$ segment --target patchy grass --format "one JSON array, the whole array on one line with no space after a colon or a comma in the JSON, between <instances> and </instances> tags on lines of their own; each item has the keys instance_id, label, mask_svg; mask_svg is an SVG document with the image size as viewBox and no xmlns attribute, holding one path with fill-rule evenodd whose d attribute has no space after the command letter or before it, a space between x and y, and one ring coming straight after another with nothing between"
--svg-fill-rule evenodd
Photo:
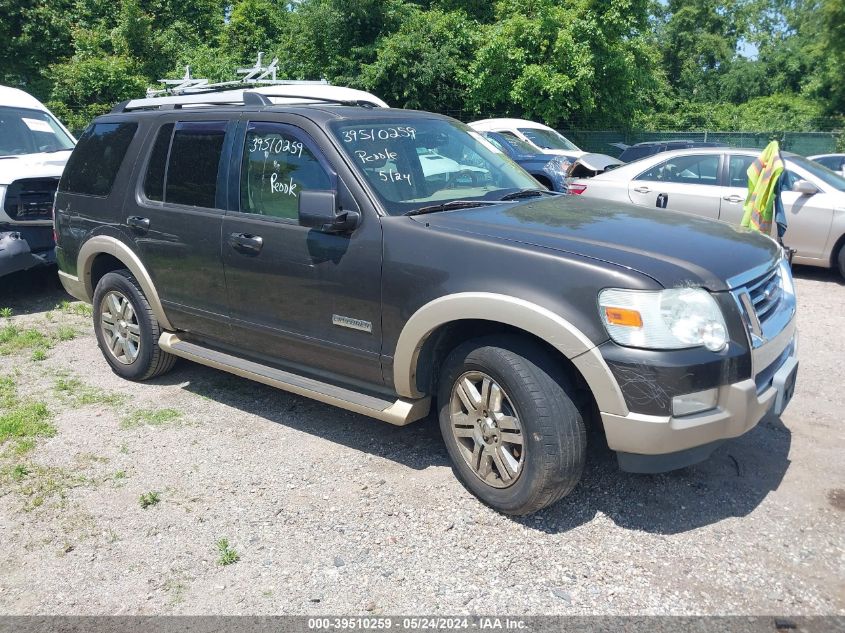
<instances>
[{"instance_id":1,"label":"patchy grass","mask_svg":"<svg viewBox=\"0 0 845 633\"><path fill-rule=\"evenodd\" d=\"M59 341L67 341L72 340L76 337L77 333L75 329L69 326L63 325L58 328L56 332L56 336Z\"/></svg>"},{"instance_id":2,"label":"patchy grass","mask_svg":"<svg viewBox=\"0 0 845 633\"><path fill-rule=\"evenodd\" d=\"M64 500L69 489L89 484L89 479L79 474L58 467L29 464L17 464L10 467L6 467L0 470L0 482L7 481L11 483L13 490L25 498L23 510L30 511L41 506L49 499L56 496Z\"/></svg>"},{"instance_id":3,"label":"patchy grass","mask_svg":"<svg viewBox=\"0 0 845 633\"><path fill-rule=\"evenodd\" d=\"M219 565L224 566L232 564L236 562L240 559L240 556L236 550L230 546L228 539L222 538L217 541L216 546L219 554L218 561Z\"/></svg>"},{"instance_id":4,"label":"patchy grass","mask_svg":"<svg viewBox=\"0 0 845 633\"><path fill-rule=\"evenodd\" d=\"M0 328L0 355L10 355L25 350L36 348L46 349L52 346L52 341L46 336L38 330L32 328L24 330L13 324L10 323Z\"/></svg>"},{"instance_id":5,"label":"patchy grass","mask_svg":"<svg viewBox=\"0 0 845 633\"><path fill-rule=\"evenodd\" d=\"M161 409L141 409L132 413L122 420L121 424L121 428L128 429L146 425L153 426L162 426L177 421L182 417L182 413L177 410L169 408L163 408Z\"/></svg>"},{"instance_id":6,"label":"patchy grass","mask_svg":"<svg viewBox=\"0 0 845 633\"><path fill-rule=\"evenodd\" d=\"M5 409L13 407L17 401L15 379L10 376L0 376L0 408Z\"/></svg>"},{"instance_id":7,"label":"patchy grass","mask_svg":"<svg viewBox=\"0 0 845 633\"><path fill-rule=\"evenodd\" d=\"M17 403L0 414L0 443L12 438L51 437L55 435L57 431L55 426L50 421L51 415L47 407L43 402L31 401L32 402Z\"/></svg>"},{"instance_id":8,"label":"patchy grass","mask_svg":"<svg viewBox=\"0 0 845 633\"><path fill-rule=\"evenodd\" d=\"M122 480L127 478L127 474L125 470L118 470L112 475L113 479L118 480Z\"/></svg>"},{"instance_id":9,"label":"patchy grass","mask_svg":"<svg viewBox=\"0 0 845 633\"><path fill-rule=\"evenodd\" d=\"M77 406L83 406L95 404L99 404L111 406L116 406L121 404L125 401L125 397L121 394L106 391L86 384L76 378L63 376L59 376L54 383L54 389L59 396Z\"/></svg>"},{"instance_id":10,"label":"patchy grass","mask_svg":"<svg viewBox=\"0 0 845 633\"><path fill-rule=\"evenodd\" d=\"M149 491L140 495L139 499L139 503L142 509L146 509L149 507L156 505L160 502L160 494L155 491Z\"/></svg>"},{"instance_id":11,"label":"patchy grass","mask_svg":"<svg viewBox=\"0 0 845 633\"><path fill-rule=\"evenodd\" d=\"M75 315L85 317L91 317L93 313L93 309L91 305L81 302L72 302L64 300L54 307L54 310L60 311L66 314Z\"/></svg>"},{"instance_id":12,"label":"patchy grass","mask_svg":"<svg viewBox=\"0 0 845 633\"><path fill-rule=\"evenodd\" d=\"M37 348L32 351L31 359L34 361L41 361L46 360L47 356L46 349L42 348Z\"/></svg>"}]
</instances>

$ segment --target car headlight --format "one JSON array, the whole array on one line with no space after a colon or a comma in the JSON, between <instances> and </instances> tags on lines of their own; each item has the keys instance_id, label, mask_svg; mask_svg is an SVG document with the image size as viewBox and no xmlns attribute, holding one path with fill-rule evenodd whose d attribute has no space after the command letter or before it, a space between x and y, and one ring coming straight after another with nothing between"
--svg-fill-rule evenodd
<instances>
[{"instance_id":1,"label":"car headlight","mask_svg":"<svg viewBox=\"0 0 845 633\"><path fill-rule=\"evenodd\" d=\"M720 308L710 293L702 288L681 288L658 291L643 291L619 289L605 289L599 293L599 302L601 318L611 338L620 345L650 349L680 349L703 346L712 351L720 351L726 347L728 340L727 329Z\"/></svg>"},{"instance_id":2,"label":"car headlight","mask_svg":"<svg viewBox=\"0 0 845 633\"><path fill-rule=\"evenodd\" d=\"M571 165L571 162L565 158L554 158L548 161L543 167L543 171L551 176L556 176L560 178L565 178L568 170Z\"/></svg>"}]
</instances>

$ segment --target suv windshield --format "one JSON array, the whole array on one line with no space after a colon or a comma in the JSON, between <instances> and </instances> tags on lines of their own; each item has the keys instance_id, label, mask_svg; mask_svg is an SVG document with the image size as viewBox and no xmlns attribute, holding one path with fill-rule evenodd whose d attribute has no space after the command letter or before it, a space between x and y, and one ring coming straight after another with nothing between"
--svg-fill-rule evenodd
<instances>
[{"instance_id":1,"label":"suv windshield","mask_svg":"<svg viewBox=\"0 0 845 633\"><path fill-rule=\"evenodd\" d=\"M50 152L73 149L74 142L49 113L37 110L7 107L0 107L0 156L31 154L41 152Z\"/></svg>"},{"instance_id":2,"label":"suv windshield","mask_svg":"<svg viewBox=\"0 0 845 633\"><path fill-rule=\"evenodd\" d=\"M337 122L330 126L347 154L382 200L388 212L395 216L433 203L440 204L458 200L497 200L510 193L524 189L537 189L537 182L477 132L458 122L440 119L392 118Z\"/></svg>"},{"instance_id":3,"label":"suv windshield","mask_svg":"<svg viewBox=\"0 0 845 633\"><path fill-rule=\"evenodd\" d=\"M845 191L845 178L823 166L815 162L800 156L793 155L788 157L788 160L796 164L807 171L812 175L825 183L839 191Z\"/></svg>"},{"instance_id":4,"label":"suv windshield","mask_svg":"<svg viewBox=\"0 0 845 633\"><path fill-rule=\"evenodd\" d=\"M518 128L520 132L533 143L539 147L545 149L579 151L579 148L565 137L554 130L550 130L538 128Z\"/></svg>"}]
</instances>

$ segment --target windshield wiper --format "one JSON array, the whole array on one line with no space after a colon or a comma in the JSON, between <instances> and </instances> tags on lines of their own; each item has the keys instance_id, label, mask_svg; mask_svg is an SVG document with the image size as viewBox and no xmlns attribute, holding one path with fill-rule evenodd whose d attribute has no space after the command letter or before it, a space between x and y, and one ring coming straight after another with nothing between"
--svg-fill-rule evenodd
<instances>
[{"instance_id":1,"label":"windshield wiper","mask_svg":"<svg viewBox=\"0 0 845 633\"><path fill-rule=\"evenodd\" d=\"M542 195L558 195L558 192L556 192L544 189L524 189L503 196L500 200L503 201L514 200L523 198L536 197Z\"/></svg>"},{"instance_id":2,"label":"windshield wiper","mask_svg":"<svg viewBox=\"0 0 845 633\"><path fill-rule=\"evenodd\" d=\"M490 201L468 200L455 200L439 204L421 207L409 211L403 214L409 216L419 215L457 209L470 208L495 204L497 203Z\"/></svg>"}]
</instances>

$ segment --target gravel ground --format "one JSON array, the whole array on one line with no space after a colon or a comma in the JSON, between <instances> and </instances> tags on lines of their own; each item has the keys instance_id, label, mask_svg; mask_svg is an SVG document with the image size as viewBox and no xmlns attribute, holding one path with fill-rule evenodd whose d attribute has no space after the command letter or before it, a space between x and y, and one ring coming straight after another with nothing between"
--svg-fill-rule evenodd
<instances>
[{"instance_id":1,"label":"gravel ground","mask_svg":"<svg viewBox=\"0 0 845 633\"><path fill-rule=\"evenodd\" d=\"M510 519L485 508L454 479L434 420L398 428L183 361L163 378L139 385L115 377L101 357L80 303L54 308L67 297L44 275L19 276L0 287L0 306L14 309L0 324L40 328L55 340L42 361L28 348L0 358L0 376L13 376L19 399L46 402L57 432L32 446L8 441L0 448L0 614L788 614L845 614L845 434L842 429L845 286L830 272L798 269L801 332L799 385L794 400L782 419L767 419L743 437L727 444L704 464L656 477L620 473L611 454L593 434L587 470L575 492L553 507L526 519Z\"/></svg>"}]
</instances>

